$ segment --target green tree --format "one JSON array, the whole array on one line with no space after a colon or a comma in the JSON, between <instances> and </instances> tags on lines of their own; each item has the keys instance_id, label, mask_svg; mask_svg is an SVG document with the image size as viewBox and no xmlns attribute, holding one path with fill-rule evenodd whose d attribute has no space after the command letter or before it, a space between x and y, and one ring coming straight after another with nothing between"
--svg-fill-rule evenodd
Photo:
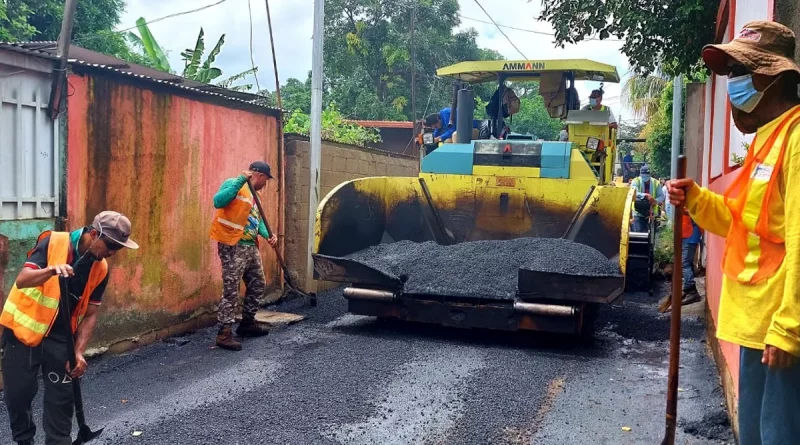
<instances>
[{"instance_id":1,"label":"green tree","mask_svg":"<svg viewBox=\"0 0 800 445\"><path fill-rule=\"evenodd\" d=\"M125 4L124 0L80 0L77 5L72 36L73 44L92 50L138 63L146 61L136 55L130 48L122 35L114 31L120 20ZM64 0L1 0L0 5L0 40L11 41L44 40L57 40L60 33L64 6Z\"/></svg>"},{"instance_id":2,"label":"green tree","mask_svg":"<svg viewBox=\"0 0 800 445\"><path fill-rule=\"evenodd\" d=\"M204 32L201 27L194 48L184 50L181 54L184 66L182 77L209 84L214 80L222 76L222 69L212 66L224 45L225 34L222 35L203 61L205 51ZM151 32L144 18L140 17L136 22L139 35L131 32L127 36L129 40L135 47L139 48L150 61L154 68L167 72L173 72L166 55ZM248 91L253 88L251 84L233 86L233 83L257 72L257 66L223 80L218 81L215 85L237 91Z\"/></svg>"},{"instance_id":3,"label":"green tree","mask_svg":"<svg viewBox=\"0 0 800 445\"><path fill-rule=\"evenodd\" d=\"M338 109L335 103L332 103L323 110L322 117L322 138L340 143L363 146L373 143L380 142L381 139L377 129L366 128L347 122ZM308 134L310 131L310 119L308 115L300 110L291 113L291 114L284 128L286 133L291 133Z\"/></svg>"},{"instance_id":4,"label":"green tree","mask_svg":"<svg viewBox=\"0 0 800 445\"><path fill-rule=\"evenodd\" d=\"M622 87L621 98L624 105L631 110L636 118L649 119L658 112L661 102L661 95L670 79L656 70L653 74L645 75L636 74L625 80Z\"/></svg>"},{"instance_id":5,"label":"green tree","mask_svg":"<svg viewBox=\"0 0 800 445\"><path fill-rule=\"evenodd\" d=\"M614 36L624 40L621 50L642 74L648 74L660 66L668 76L691 73L699 67L700 53L703 46L713 41L716 15L720 0L542 0L543 10L539 18L548 21L555 29L555 43L563 47L565 43L575 43L594 35L604 39Z\"/></svg>"},{"instance_id":6,"label":"green tree","mask_svg":"<svg viewBox=\"0 0 800 445\"><path fill-rule=\"evenodd\" d=\"M450 81L435 78L436 69L459 61L497 59L502 58L498 53L479 48L475 40L477 34L474 30L460 31L454 29L460 24L458 0L413 0L405 2L393 2L369 0L328 0L325 10L325 81L326 97L336 102L345 116L370 119L406 120L411 118L411 91L412 57L409 25L412 11L416 3L416 32L415 37L417 84L417 117L438 110L450 104L451 94ZM476 88L477 96L487 99L493 90L489 85Z\"/></svg>"},{"instance_id":7,"label":"green tree","mask_svg":"<svg viewBox=\"0 0 800 445\"><path fill-rule=\"evenodd\" d=\"M669 177L671 170L672 123L673 97L673 81L668 81L661 95L660 100L659 109L651 118L643 132L647 139L647 161L653 175L657 177Z\"/></svg>"}]
</instances>

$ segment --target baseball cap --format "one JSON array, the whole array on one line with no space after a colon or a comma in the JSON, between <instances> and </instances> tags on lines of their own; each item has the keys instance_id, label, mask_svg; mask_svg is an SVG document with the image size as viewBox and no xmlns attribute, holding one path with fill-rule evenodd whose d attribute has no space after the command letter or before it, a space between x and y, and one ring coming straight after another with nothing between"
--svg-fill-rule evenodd
<instances>
[{"instance_id":1,"label":"baseball cap","mask_svg":"<svg viewBox=\"0 0 800 445\"><path fill-rule=\"evenodd\" d=\"M648 166L646 165L645 165L640 168L640 174L650 174L650 170Z\"/></svg>"},{"instance_id":2,"label":"baseball cap","mask_svg":"<svg viewBox=\"0 0 800 445\"><path fill-rule=\"evenodd\" d=\"M270 166L266 163L262 161L256 161L251 164L249 168L250 171L261 173L266 175L270 179L272 179L271 170Z\"/></svg>"},{"instance_id":3,"label":"baseball cap","mask_svg":"<svg viewBox=\"0 0 800 445\"><path fill-rule=\"evenodd\" d=\"M793 60L795 49L795 35L792 30L781 24L770 21L752 21L745 24L737 36L729 43L713 45L707 45L703 48L702 57L708 67L715 73L719 75L727 75L730 69L728 65L729 60L733 59L746 67L750 72L765 75L774 76L787 71L794 71L800 75L800 68Z\"/></svg>"},{"instance_id":4,"label":"baseball cap","mask_svg":"<svg viewBox=\"0 0 800 445\"><path fill-rule=\"evenodd\" d=\"M113 211L103 211L94 218L92 225L96 230L100 231L102 235L123 246L130 249L139 249L138 244L129 238L131 230L131 223L129 219L120 213Z\"/></svg>"}]
</instances>

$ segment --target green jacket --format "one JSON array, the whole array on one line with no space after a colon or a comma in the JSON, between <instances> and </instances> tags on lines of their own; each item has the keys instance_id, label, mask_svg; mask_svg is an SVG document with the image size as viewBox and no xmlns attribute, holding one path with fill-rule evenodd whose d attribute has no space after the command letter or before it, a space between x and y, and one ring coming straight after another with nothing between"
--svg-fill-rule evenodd
<instances>
[{"instance_id":1,"label":"green jacket","mask_svg":"<svg viewBox=\"0 0 800 445\"><path fill-rule=\"evenodd\" d=\"M237 177L225 180L220 187L219 191L214 195L213 202L215 208L220 209L225 207L235 199L240 189L247 184L247 179L243 174ZM270 238L270 234L264 222L258 214L258 211L255 206L251 214L255 216L259 222L258 229L258 235L266 239ZM255 242L243 239L238 244L251 245L255 245Z\"/></svg>"}]
</instances>

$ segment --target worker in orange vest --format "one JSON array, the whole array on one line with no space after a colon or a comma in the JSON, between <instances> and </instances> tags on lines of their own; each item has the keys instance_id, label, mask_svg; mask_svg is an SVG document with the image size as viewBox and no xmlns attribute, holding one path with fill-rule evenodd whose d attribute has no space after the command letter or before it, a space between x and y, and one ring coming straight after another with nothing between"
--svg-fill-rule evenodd
<instances>
[{"instance_id":1,"label":"worker in orange vest","mask_svg":"<svg viewBox=\"0 0 800 445\"><path fill-rule=\"evenodd\" d=\"M755 135L743 165L726 191L721 195L699 186L690 179L672 180L667 185L670 202L674 205L687 207L691 216L701 228L726 239L722 263L723 277L717 324L717 338L740 346L739 391L739 440L742 445L781 445L798 443L800 431L800 188L800 109L798 90L800 83L800 67L793 61L797 39L791 29L774 22L757 21L747 23L731 43L705 46L701 57L716 75L727 76L727 89L734 123L742 133Z\"/></svg>"},{"instance_id":2,"label":"worker in orange vest","mask_svg":"<svg viewBox=\"0 0 800 445\"><path fill-rule=\"evenodd\" d=\"M240 336L254 337L266 335L270 332L266 326L256 322L255 317L259 303L266 290L266 284L258 246L258 236L264 237L272 247L278 242L275 234L270 234L261 218L248 182L256 192L263 189L272 177L270 167L267 163L259 161L253 163L240 176L224 181L214 198L215 215L209 236L218 243L218 252L222 263L223 285L222 299L218 307L218 316L219 330L216 341L217 346L224 349L237 351L242 349L241 343L233 337L232 325L234 322L235 310L238 304L240 282L244 280L246 289L241 322L236 332Z\"/></svg>"},{"instance_id":3,"label":"worker in orange vest","mask_svg":"<svg viewBox=\"0 0 800 445\"><path fill-rule=\"evenodd\" d=\"M71 435L73 411L73 396L72 379L83 377L88 365L83 355L90 340L96 323L98 310L108 281L108 268L106 260L123 248L137 249L138 245L130 239L131 223L125 216L113 211L104 211L96 216L92 225L72 232L44 232L39 236L36 246L32 249L5 302L0 319L3 329L1 350L4 387L4 399L9 416L13 440L19 444L33 445L36 428L32 416L31 404L38 390L38 376L41 369L44 385L43 424L47 444L72 444ZM69 336L74 336L76 366L70 370L68 352ZM62 298L68 299L71 319L66 318L66 313L59 311ZM62 295L60 279L65 279L68 295Z\"/></svg>"}]
</instances>

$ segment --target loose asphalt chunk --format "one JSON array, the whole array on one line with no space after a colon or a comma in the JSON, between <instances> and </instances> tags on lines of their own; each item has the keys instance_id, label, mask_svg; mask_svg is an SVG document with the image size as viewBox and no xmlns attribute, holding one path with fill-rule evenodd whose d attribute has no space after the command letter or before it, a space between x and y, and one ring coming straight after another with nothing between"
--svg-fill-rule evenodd
<instances>
[{"instance_id":1,"label":"loose asphalt chunk","mask_svg":"<svg viewBox=\"0 0 800 445\"><path fill-rule=\"evenodd\" d=\"M564 239L542 238L520 238L509 240L494 240L467 242L446 246L431 241L422 243L407 241L376 245L347 257L405 282L404 291L408 293L432 294L456 296L480 296L485 298L508 299L514 298L517 290L518 272L520 268L535 271L597 277L620 276L619 266L592 247Z\"/></svg>"}]
</instances>

